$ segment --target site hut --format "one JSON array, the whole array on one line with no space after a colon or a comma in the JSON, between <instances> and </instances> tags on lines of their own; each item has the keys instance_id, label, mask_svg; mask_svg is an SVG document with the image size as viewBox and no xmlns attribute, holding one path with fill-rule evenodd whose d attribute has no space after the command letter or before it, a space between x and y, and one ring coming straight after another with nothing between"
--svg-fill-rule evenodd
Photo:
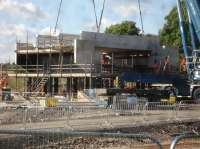
<instances>
[{"instance_id":1,"label":"site hut","mask_svg":"<svg viewBox=\"0 0 200 149\"><path fill-rule=\"evenodd\" d=\"M123 73L126 72L148 72L155 71L155 64L164 61L166 57L171 57L171 66L175 71L178 67L178 51L173 49L162 48L158 37L135 36L106 34L102 33L83 32L79 35L61 34L58 36L53 36L39 35L37 38L37 45L35 48L32 44L22 43L17 43L16 58L17 56L17 65L19 65L26 71L23 73L18 73L16 77L26 78L26 91L34 92L38 91L58 95L69 95L85 89L104 88L111 88L115 87L115 79Z\"/></svg>"}]
</instances>

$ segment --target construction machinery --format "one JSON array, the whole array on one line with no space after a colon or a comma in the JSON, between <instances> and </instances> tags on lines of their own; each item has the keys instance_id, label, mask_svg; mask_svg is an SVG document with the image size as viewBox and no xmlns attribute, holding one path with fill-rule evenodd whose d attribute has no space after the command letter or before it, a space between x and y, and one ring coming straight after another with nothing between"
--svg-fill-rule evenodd
<instances>
[{"instance_id":1,"label":"construction machinery","mask_svg":"<svg viewBox=\"0 0 200 149\"><path fill-rule=\"evenodd\" d=\"M189 96L193 98L195 100L199 100L200 98L200 50L197 50L197 41L200 41L200 1L198 0L185 0L187 10L189 21L189 28L191 39L192 51L191 53L189 49L186 40L186 30L185 21L183 15L183 9L181 0L177 0L177 4L179 17L179 21L183 47L185 57L186 61L186 66L188 78L188 84L190 88L190 92Z\"/></svg>"},{"instance_id":2,"label":"construction machinery","mask_svg":"<svg viewBox=\"0 0 200 149\"><path fill-rule=\"evenodd\" d=\"M117 84L116 89L108 89L108 94L113 95L127 93L135 94L139 96L147 97L150 101L157 101L161 99L167 99L171 102L175 102L174 97L181 100L184 98L188 98L192 99L196 101L200 100L200 50L197 49L197 41L200 41L200 0L188 0L180 1L182 0L177 0L178 14L183 47L184 55L183 61L186 67L186 74L171 74L167 73L167 68L170 59L166 56L165 62L163 68L161 68L162 72L156 73L138 73L132 72L124 73L120 76L116 80L115 84ZM188 16L189 20L189 28L191 39L192 50L188 47L188 43L186 41L186 24L183 15L183 2L185 2ZM131 89L129 88L131 85Z\"/></svg>"}]
</instances>

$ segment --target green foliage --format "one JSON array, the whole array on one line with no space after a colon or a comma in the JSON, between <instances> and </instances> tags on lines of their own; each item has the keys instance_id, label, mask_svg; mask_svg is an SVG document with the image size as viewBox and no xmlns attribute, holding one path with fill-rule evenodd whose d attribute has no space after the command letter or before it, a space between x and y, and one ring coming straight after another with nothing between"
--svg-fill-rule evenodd
<instances>
[{"instance_id":1,"label":"green foliage","mask_svg":"<svg viewBox=\"0 0 200 149\"><path fill-rule=\"evenodd\" d=\"M136 27L136 23L132 21L125 21L119 24L111 25L111 26L106 28L105 33L108 33L118 35L139 35L140 29Z\"/></svg>"},{"instance_id":2,"label":"green foliage","mask_svg":"<svg viewBox=\"0 0 200 149\"><path fill-rule=\"evenodd\" d=\"M181 49L182 47L182 43L180 30L179 25L179 21L177 7L174 7L169 14L165 17L165 21L166 21L164 25L163 29L160 30L159 34L161 42L161 44L165 45L169 47L172 47ZM188 27L189 23L187 15L187 12L185 3L183 3L183 13L185 20L185 25L187 40L187 41L190 45L190 40L189 31Z\"/></svg>"}]
</instances>

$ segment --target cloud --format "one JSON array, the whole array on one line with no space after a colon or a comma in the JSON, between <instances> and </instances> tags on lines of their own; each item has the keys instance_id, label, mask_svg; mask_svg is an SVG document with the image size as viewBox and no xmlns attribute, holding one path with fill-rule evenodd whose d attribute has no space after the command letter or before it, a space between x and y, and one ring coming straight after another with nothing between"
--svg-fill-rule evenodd
<instances>
[{"instance_id":1,"label":"cloud","mask_svg":"<svg viewBox=\"0 0 200 149\"><path fill-rule=\"evenodd\" d=\"M1 30L0 31L0 54L0 62L8 62L9 56L12 63L13 62L14 62L15 53L14 52L15 50L16 40L20 40L20 41L24 42L28 39L26 39L27 31L28 31L25 25L23 24L11 24L3 22L1 22L0 25ZM32 41L32 37L31 35L34 31L34 30L29 28L29 41Z\"/></svg>"},{"instance_id":2,"label":"cloud","mask_svg":"<svg viewBox=\"0 0 200 149\"><path fill-rule=\"evenodd\" d=\"M11 61L9 62L14 62L15 60L15 52L14 54L15 48L15 44L13 42L9 41L1 43L0 44L0 53L1 51L0 58L0 63L3 63L1 62L5 63Z\"/></svg>"},{"instance_id":3,"label":"cloud","mask_svg":"<svg viewBox=\"0 0 200 149\"><path fill-rule=\"evenodd\" d=\"M116 24L116 22L111 20L107 18L103 18L102 21L101 30L105 30L107 26L108 27L111 25Z\"/></svg>"},{"instance_id":4,"label":"cloud","mask_svg":"<svg viewBox=\"0 0 200 149\"><path fill-rule=\"evenodd\" d=\"M102 20L101 27L101 31L103 31L107 28L105 27L108 27L113 24L116 24L116 22L104 17ZM89 31L96 31L97 29L96 28L96 24L93 20L93 22L87 22L84 24L83 25L83 29Z\"/></svg>"},{"instance_id":5,"label":"cloud","mask_svg":"<svg viewBox=\"0 0 200 149\"><path fill-rule=\"evenodd\" d=\"M6 49L7 46L5 44L1 43L0 44L0 49Z\"/></svg>"},{"instance_id":6,"label":"cloud","mask_svg":"<svg viewBox=\"0 0 200 149\"><path fill-rule=\"evenodd\" d=\"M27 31L28 33L28 42L31 43L35 43L36 34L37 30L33 28L28 27L24 24L11 24L3 22L1 23L0 24L0 29L1 27L0 33L1 37L0 35L0 63L3 62L8 62L9 58L11 62L14 62L15 58L15 52L14 52L16 48L16 40L22 42L26 42L27 40Z\"/></svg>"},{"instance_id":7,"label":"cloud","mask_svg":"<svg viewBox=\"0 0 200 149\"><path fill-rule=\"evenodd\" d=\"M1 23L0 26L1 30L0 31L0 35L3 36L21 36L26 32L26 28L24 24L13 24Z\"/></svg>"},{"instance_id":8,"label":"cloud","mask_svg":"<svg viewBox=\"0 0 200 149\"><path fill-rule=\"evenodd\" d=\"M138 7L135 5L130 5L126 4L128 5L121 5L113 7L114 12L119 15L123 17L129 17L135 15L139 13Z\"/></svg>"},{"instance_id":9,"label":"cloud","mask_svg":"<svg viewBox=\"0 0 200 149\"><path fill-rule=\"evenodd\" d=\"M34 18L37 19L46 19L50 18L50 16L32 3L30 2L25 3L21 3L17 1L13 0L0 0L0 11L3 11L9 14L14 16L18 15L18 16L30 19Z\"/></svg>"},{"instance_id":10,"label":"cloud","mask_svg":"<svg viewBox=\"0 0 200 149\"><path fill-rule=\"evenodd\" d=\"M5 54L6 53L11 50L14 50L15 48L15 44L16 40L23 42L26 42L27 40L27 32L28 34L28 38L29 42L33 42L34 41L36 36L35 37L37 30L33 28L27 27L23 24L11 24L3 22L1 23L0 24L0 29L1 27L0 34L0 50L6 50Z\"/></svg>"},{"instance_id":11,"label":"cloud","mask_svg":"<svg viewBox=\"0 0 200 149\"><path fill-rule=\"evenodd\" d=\"M138 1L136 0L135 1L131 0L125 0L127 1L121 0L112 0L108 2L107 5L111 5L112 6L111 8L114 13L115 14L121 17L129 17L138 16L139 14L139 10ZM145 14L149 13L148 8L151 4L150 4L152 0L141 0L141 10L143 14Z\"/></svg>"},{"instance_id":12,"label":"cloud","mask_svg":"<svg viewBox=\"0 0 200 149\"><path fill-rule=\"evenodd\" d=\"M46 28L41 29L39 33L39 34L44 35L53 35L51 36L55 35L55 36L59 35L60 31L57 29L55 34L54 29L55 28L48 27L44 27Z\"/></svg>"}]
</instances>

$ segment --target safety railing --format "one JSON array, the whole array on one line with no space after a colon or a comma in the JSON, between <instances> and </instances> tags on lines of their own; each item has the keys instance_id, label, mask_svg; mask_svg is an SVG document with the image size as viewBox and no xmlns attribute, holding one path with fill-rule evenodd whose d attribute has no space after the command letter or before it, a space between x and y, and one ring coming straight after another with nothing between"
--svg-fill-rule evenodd
<instances>
[{"instance_id":1,"label":"safety railing","mask_svg":"<svg viewBox=\"0 0 200 149\"><path fill-rule=\"evenodd\" d=\"M87 73L95 72L95 68L93 64L92 65L90 64L65 64L61 65L49 65L51 66L47 65L46 66L44 65L23 65L17 66L13 68L8 68L8 71L12 71L10 72L15 73L26 72L26 71L30 73L42 73L46 70L48 70L52 73L59 73L57 72L62 73L60 72L67 73L81 73L86 72L84 73L88 72Z\"/></svg>"},{"instance_id":2,"label":"safety railing","mask_svg":"<svg viewBox=\"0 0 200 149\"><path fill-rule=\"evenodd\" d=\"M198 149L200 146L200 136L197 132L197 134L193 133L186 133L181 135L180 135L176 137L175 138L172 143L170 147L170 149Z\"/></svg>"}]
</instances>

